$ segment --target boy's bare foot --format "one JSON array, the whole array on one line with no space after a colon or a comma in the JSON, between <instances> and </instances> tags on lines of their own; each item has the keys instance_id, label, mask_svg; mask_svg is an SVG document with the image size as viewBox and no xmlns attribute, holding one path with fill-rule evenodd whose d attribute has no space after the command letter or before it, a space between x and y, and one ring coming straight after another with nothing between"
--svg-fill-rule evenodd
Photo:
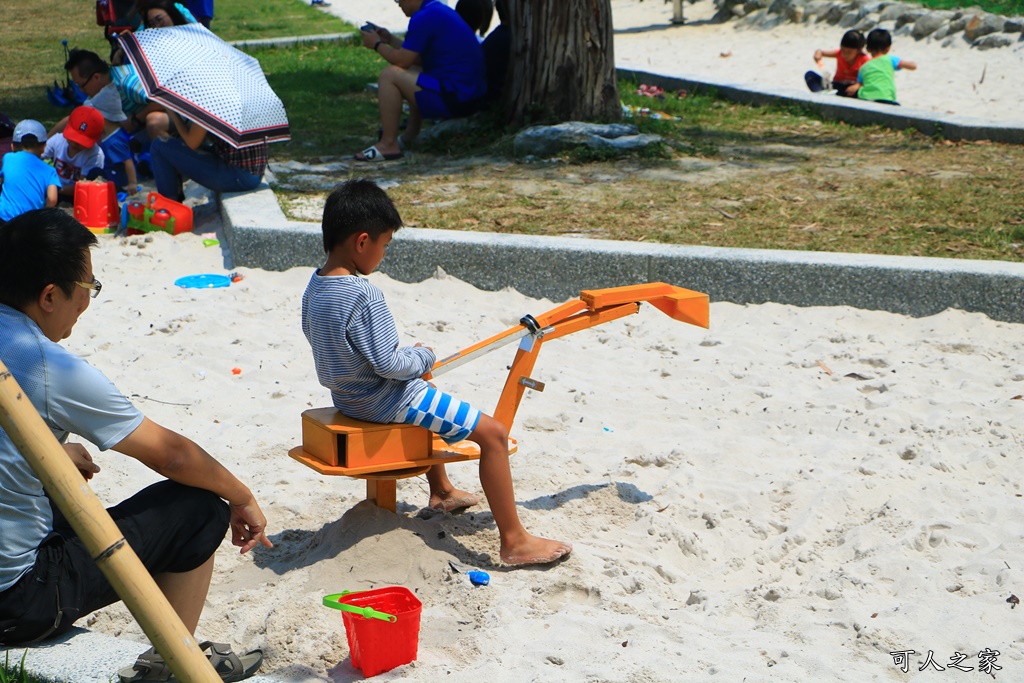
<instances>
[{"instance_id":1,"label":"boy's bare foot","mask_svg":"<svg viewBox=\"0 0 1024 683\"><path fill-rule=\"evenodd\" d=\"M500 551L500 558L505 564L513 566L521 566L535 564L545 564L553 562L571 553L572 545L564 542L530 536L526 542L519 544L513 548L502 547Z\"/></svg>"},{"instance_id":2,"label":"boy's bare foot","mask_svg":"<svg viewBox=\"0 0 1024 683\"><path fill-rule=\"evenodd\" d=\"M432 509L444 512L452 512L474 506L479 504L481 500L479 496L460 490L454 489L446 493L438 494L432 494L430 498L429 505Z\"/></svg>"}]
</instances>

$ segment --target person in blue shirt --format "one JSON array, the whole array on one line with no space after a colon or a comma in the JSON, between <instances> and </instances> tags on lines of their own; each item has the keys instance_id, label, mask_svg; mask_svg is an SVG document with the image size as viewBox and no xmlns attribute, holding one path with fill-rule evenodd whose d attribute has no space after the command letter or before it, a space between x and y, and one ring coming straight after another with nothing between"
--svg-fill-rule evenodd
<instances>
[{"instance_id":1,"label":"person in blue shirt","mask_svg":"<svg viewBox=\"0 0 1024 683\"><path fill-rule=\"evenodd\" d=\"M4 155L0 173L2 188L0 195L0 225L30 210L56 206L61 182L55 168L41 160L47 138L45 127L38 121L27 119L18 123L13 134L14 152Z\"/></svg>"},{"instance_id":2,"label":"person in blue shirt","mask_svg":"<svg viewBox=\"0 0 1024 683\"><path fill-rule=\"evenodd\" d=\"M401 41L386 29L368 23L362 32L364 46L375 51L390 64L382 70L378 83L381 135L379 143L354 156L357 161L382 161L402 158L402 147L413 142L420 131L423 119L445 119L466 116L476 111L487 89L483 51L473 31L454 10L438 0L398 0L399 7L410 19L405 39ZM409 104L409 119L403 139L398 139L403 100Z\"/></svg>"}]
</instances>

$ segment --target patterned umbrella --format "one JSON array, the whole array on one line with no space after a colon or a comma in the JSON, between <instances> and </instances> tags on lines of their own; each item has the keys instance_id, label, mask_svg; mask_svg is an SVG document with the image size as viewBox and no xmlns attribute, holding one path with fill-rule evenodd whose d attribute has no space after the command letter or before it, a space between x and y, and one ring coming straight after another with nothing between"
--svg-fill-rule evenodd
<instances>
[{"instance_id":1,"label":"patterned umbrella","mask_svg":"<svg viewBox=\"0 0 1024 683\"><path fill-rule=\"evenodd\" d=\"M287 116L283 104L268 84L258 61L226 43L198 23L179 26L149 29L119 35L118 39L135 68L150 99L201 125L236 148L243 148L265 142L290 140Z\"/></svg>"}]
</instances>

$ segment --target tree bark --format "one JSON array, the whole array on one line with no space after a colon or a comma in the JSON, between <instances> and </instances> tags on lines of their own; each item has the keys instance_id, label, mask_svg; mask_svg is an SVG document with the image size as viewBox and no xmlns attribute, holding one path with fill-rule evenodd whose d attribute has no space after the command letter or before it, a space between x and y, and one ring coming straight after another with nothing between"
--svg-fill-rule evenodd
<instances>
[{"instance_id":1,"label":"tree bark","mask_svg":"<svg viewBox=\"0 0 1024 683\"><path fill-rule=\"evenodd\" d=\"M610 0L504 0L512 38L509 73L505 104L510 122L517 125L571 121L613 121L621 118L621 109L616 82Z\"/></svg>"}]
</instances>

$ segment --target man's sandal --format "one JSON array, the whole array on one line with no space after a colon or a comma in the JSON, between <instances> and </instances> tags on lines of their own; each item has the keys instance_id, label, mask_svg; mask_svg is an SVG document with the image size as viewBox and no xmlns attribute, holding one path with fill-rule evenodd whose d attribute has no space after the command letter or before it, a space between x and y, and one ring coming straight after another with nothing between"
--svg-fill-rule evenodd
<instances>
[{"instance_id":1,"label":"man's sandal","mask_svg":"<svg viewBox=\"0 0 1024 683\"><path fill-rule=\"evenodd\" d=\"M404 153L400 151L396 153L383 153L374 145L360 153L355 155L354 158L356 161L367 162L376 162L397 160L403 157Z\"/></svg>"},{"instance_id":2,"label":"man's sandal","mask_svg":"<svg viewBox=\"0 0 1024 683\"><path fill-rule=\"evenodd\" d=\"M263 655L261 650L256 649L241 655L236 655L228 644L205 641L198 645L203 652L209 650L208 660L224 682L242 681L256 673L262 664ZM118 671L121 683L141 683L157 682L176 683L177 679L173 675L170 668L153 647L139 655L134 665Z\"/></svg>"}]
</instances>

